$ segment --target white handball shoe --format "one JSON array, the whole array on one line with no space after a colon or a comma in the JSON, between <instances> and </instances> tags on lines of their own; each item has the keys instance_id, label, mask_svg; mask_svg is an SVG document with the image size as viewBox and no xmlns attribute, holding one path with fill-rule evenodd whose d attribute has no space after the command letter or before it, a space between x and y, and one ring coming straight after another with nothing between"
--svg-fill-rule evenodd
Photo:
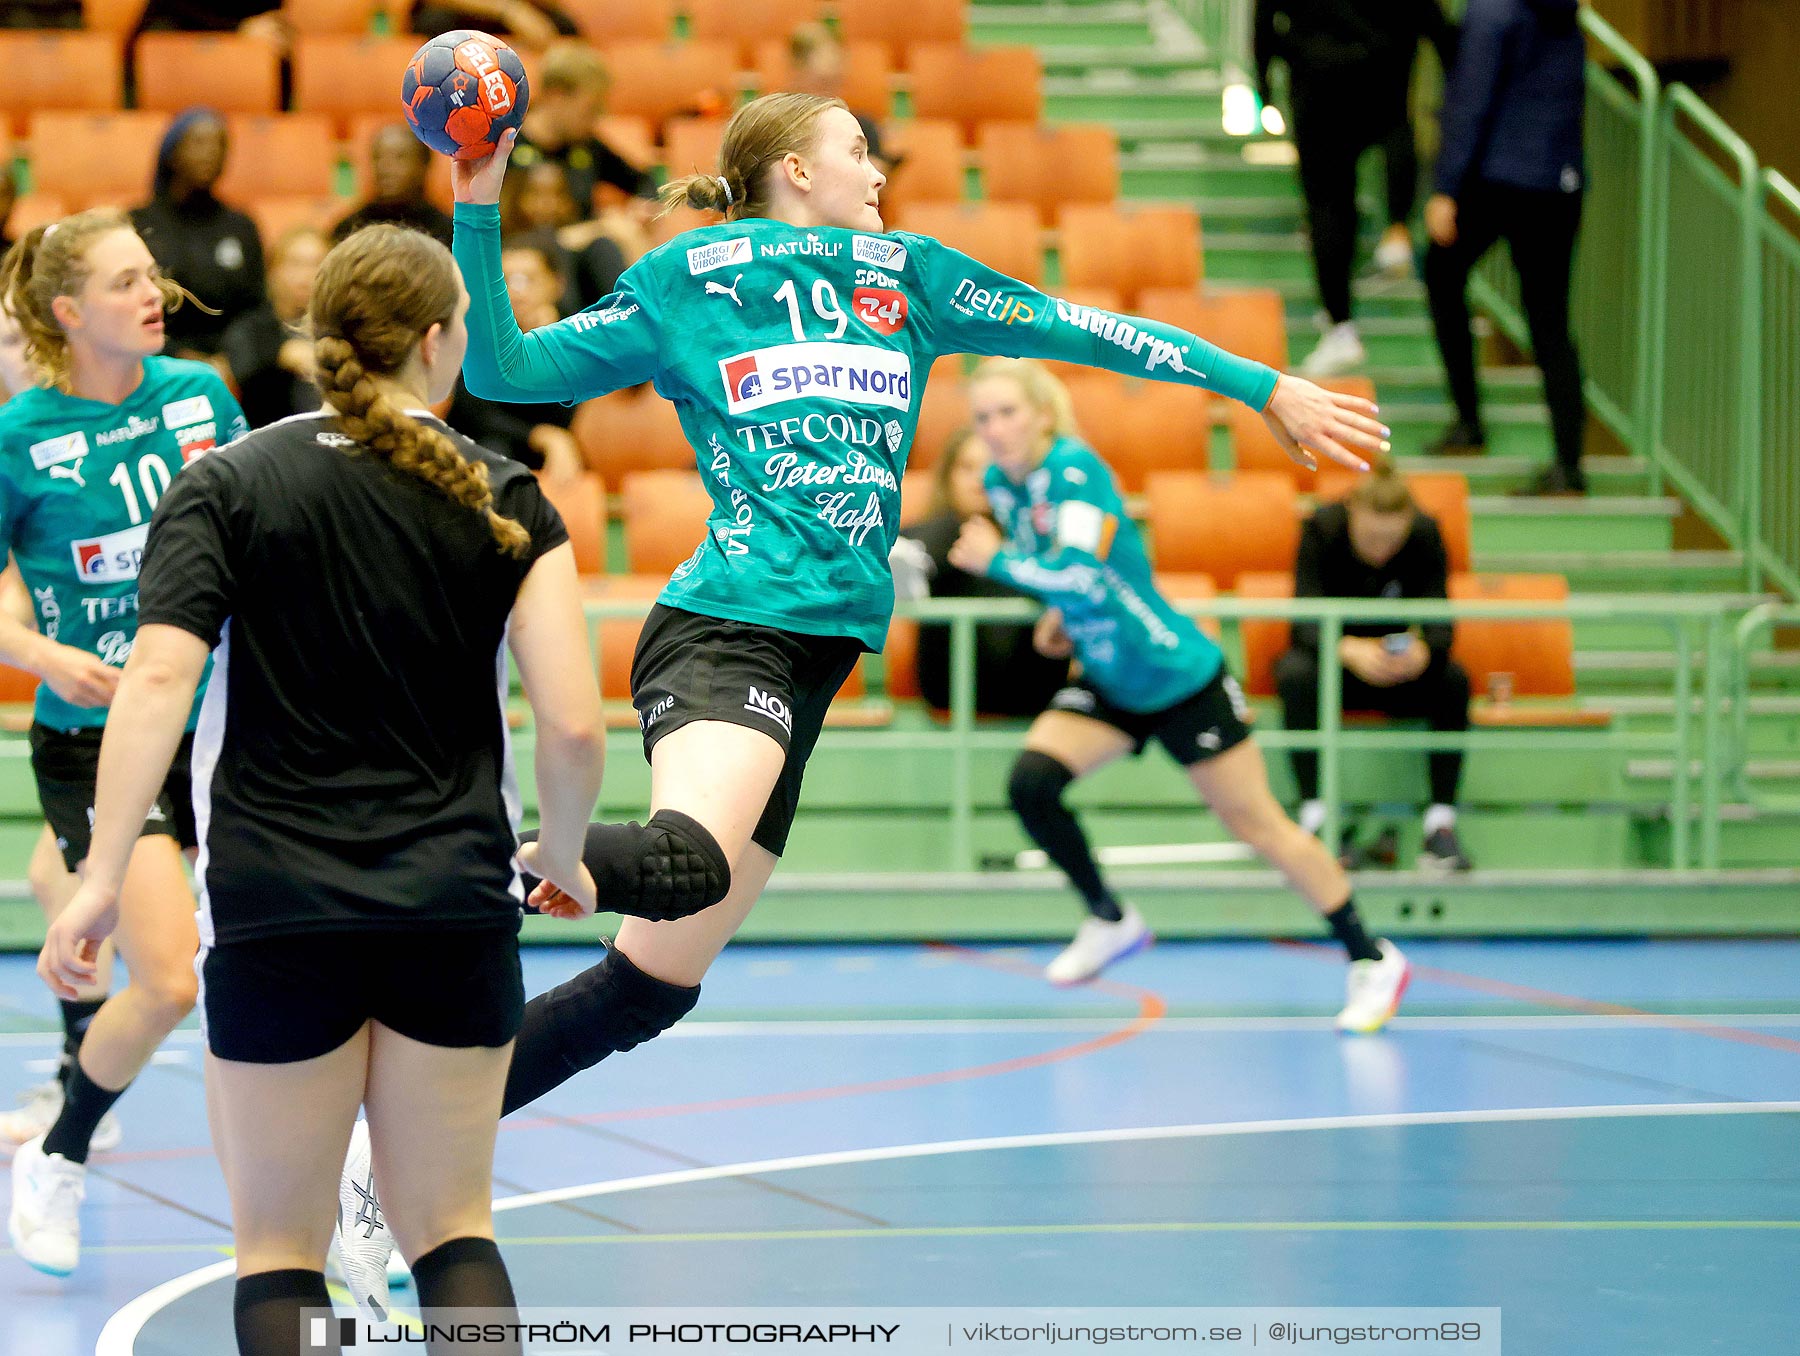
<instances>
[{"instance_id":1,"label":"white handball shoe","mask_svg":"<svg viewBox=\"0 0 1800 1356\"><path fill-rule=\"evenodd\" d=\"M1345 374L1365 366L1368 360L1368 354L1354 322L1348 321L1333 326L1327 330L1316 347L1299 366L1299 375L1311 379L1323 378Z\"/></svg>"},{"instance_id":2,"label":"white handball shoe","mask_svg":"<svg viewBox=\"0 0 1800 1356\"><path fill-rule=\"evenodd\" d=\"M12 1247L24 1261L41 1272L59 1277L71 1274L78 1263L80 1252L79 1210L85 1193L86 1165L73 1163L60 1155L45 1155L41 1136L18 1147L12 1161L12 1194L8 1226Z\"/></svg>"},{"instance_id":3,"label":"white handball shoe","mask_svg":"<svg viewBox=\"0 0 1800 1356\"><path fill-rule=\"evenodd\" d=\"M1073 941L1049 963L1045 971L1046 978L1053 984L1061 986L1077 984L1094 978L1110 965L1150 945L1154 937L1139 911L1127 905L1119 922L1111 922L1091 916L1081 923Z\"/></svg>"},{"instance_id":4,"label":"white handball shoe","mask_svg":"<svg viewBox=\"0 0 1800 1356\"><path fill-rule=\"evenodd\" d=\"M1366 1034L1378 1031L1385 1026L1397 1010L1410 979L1411 967L1404 955L1390 942L1378 939L1379 959L1351 962L1346 986L1346 1002L1335 1021L1339 1031Z\"/></svg>"},{"instance_id":5,"label":"white handball shoe","mask_svg":"<svg viewBox=\"0 0 1800 1356\"><path fill-rule=\"evenodd\" d=\"M372 1174L372 1159L367 1121L359 1120L354 1127L340 1183L338 1216L335 1237L340 1272L359 1313L368 1321L384 1325L389 1319L389 1263L394 1251L394 1241L385 1223Z\"/></svg>"},{"instance_id":6,"label":"white handball shoe","mask_svg":"<svg viewBox=\"0 0 1800 1356\"><path fill-rule=\"evenodd\" d=\"M46 1134L60 1113L65 1092L60 1080L52 1079L28 1089L20 1097L20 1110L0 1114L0 1142L18 1145ZM122 1140L122 1129L115 1113L109 1110L101 1119L90 1142L91 1151L107 1152L117 1148Z\"/></svg>"}]
</instances>

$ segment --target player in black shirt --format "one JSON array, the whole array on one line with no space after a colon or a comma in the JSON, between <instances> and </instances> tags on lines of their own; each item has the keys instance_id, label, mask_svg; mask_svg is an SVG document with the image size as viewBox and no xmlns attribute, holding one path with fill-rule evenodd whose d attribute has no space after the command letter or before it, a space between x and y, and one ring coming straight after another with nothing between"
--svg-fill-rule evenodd
<instances>
[{"instance_id":1,"label":"player in black shirt","mask_svg":"<svg viewBox=\"0 0 1800 1356\"><path fill-rule=\"evenodd\" d=\"M330 1307L322 1269L334 1221L328 1200L362 1103L391 1225L428 1309L514 1304L488 1213L494 1133L523 998L516 940L522 892L513 860L518 802L502 705L508 641L534 708L541 836L520 860L576 894L550 911L578 917L594 909L594 886L578 859L600 782L600 706L587 653L568 638L585 632L567 531L527 471L452 433L421 408L447 394L465 349L467 296L449 251L420 233L380 225L336 247L322 265L309 314L325 411L286 419L194 464L159 502L144 555L137 644L111 709L85 885L49 933L39 967L55 989L86 978L94 943L108 931L125 858L168 763L209 651L215 665L194 746L195 806L201 834L201 994L212 1127L232 1198L238 1274L235 1313L240 1352L293 1352L303 1309Z\"/></svg>"}]
</instances>

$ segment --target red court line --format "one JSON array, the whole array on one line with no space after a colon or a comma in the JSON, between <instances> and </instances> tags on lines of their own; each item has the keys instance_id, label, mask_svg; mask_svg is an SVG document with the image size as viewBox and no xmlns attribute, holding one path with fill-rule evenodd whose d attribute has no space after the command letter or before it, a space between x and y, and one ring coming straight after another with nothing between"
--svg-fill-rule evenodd
<instances>
[{"instance_id":1,"label":"red court line","mask_svg":"<svg viewBox=\"0 0 1800 1356\"><path fill-rule=\"evenodd\" d=\"M983 1064L896 1078L707 1101L571 1116L528 1119L512 1118L502 1122L502 1129L516 1130L570 1124L607 1124L697 1114L786 1106L857 1096L902 1092L1025 1071L1083 1057L1123 1043L1148 1031L1167 1014L1167 1004L1159 994L1147 989L1097 979L1085 987L1137 1002L1137 1015L1126 1025L1096 1037L1033 1054ZM1008 973L1041 977L1041 968L954 945L934 943L929 948L961 961Z\"/></svg>"},{"instance_id":2,"label":"red court line","mask_svg":"<svg viewBox=\"0 0 1800 1356\"><path fill-rule=\"evenodd\" d=\"M1800 1040L1713 1023L1682 1014L1666 1014L1504 981L1413 962L1413 977L1509 999L1591 1015L1630 1017L1651 1025L1661 1025L1720 1040L1800 1054ZM1278 939L1275 945L1314 955L1336 955L1335 949L1320 943Z\"/></svg>"}]
</instances>

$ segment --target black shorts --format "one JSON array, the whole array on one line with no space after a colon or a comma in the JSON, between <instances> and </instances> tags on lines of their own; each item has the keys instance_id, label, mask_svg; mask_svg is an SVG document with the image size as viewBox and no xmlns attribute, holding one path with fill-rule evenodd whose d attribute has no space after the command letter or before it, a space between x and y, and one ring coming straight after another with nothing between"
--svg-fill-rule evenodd
<instances>
[{"instance_id":1,"label":"black shorts","mask_svg":"<svg viewBox=\"0 0 1800 1356\"><path fill-rule=\"evenodd\" d=\"M450 1048L499 1047L515 1038L522 1022L524 997L516 924L466 929L434 929L425 921L405 930L361 931L334 930L262 937L201 949L196 960L202 1028L208 1049L221 1059L260 1064L293 1063L326 1055L346 1043L371 1019L421 1043Z\"/></svg>"},{"instance_id":2,"label":"black shorts","mask_svg":"<svg viewBox=\"0 0 1800 1356\"><path fill-rule=\"evenodd\" d=\"M90 848L96 780L103 729L60 730L34 722L29 733L31 761L43 813L52 830L67 869L73 872L86 858ZM184 850L198 847L193 804L191 770L193 735L187 732L182 739L162 789L148 814L140 836L159 835L174 837Z\"/></svg>"},{"instance_id":3,"label":"black shorts","mask_svg":"<svg viewBox=\"0 0 1800 1356\"><path fill-rule=\"evenodd\" d=\"M864 647L850 638L807 635L755 624L710 617L657 604L648 614L636 649L631 676L633 699L643 732L646 760L661 737L696 720L718 720L758 730L775 738L786 750L786 762L751 839L777 857L783 854L798 804L805 767L815 746L830 703L854 667Z\"/></svg>"},{"instance_id":4,"label":"black shorts","mask_svg":"<svg viewBox=\"0 0 1800 1356\"><path fill-rule=\"evenodd\" d=\"M1159 740L1178 763L1185 767L1217 757L1251 737L1248 705L1236 680L1222 667L1218 675L1198 692L1166 708L1151 712L1131 712L1112 704L1094 686L1080 680L1062 689L1051 699L1048 709L1072 712L1114 726L1134 740L1133 755L1141 754L1151 739Z\"/></svg>"}]
</instances>

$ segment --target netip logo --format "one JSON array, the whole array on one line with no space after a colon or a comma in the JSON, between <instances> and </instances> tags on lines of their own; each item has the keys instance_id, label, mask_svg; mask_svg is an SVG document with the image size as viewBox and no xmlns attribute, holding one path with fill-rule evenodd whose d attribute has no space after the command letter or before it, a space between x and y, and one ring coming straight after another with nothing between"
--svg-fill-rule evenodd
<instances>
[{"instance_id":1,"label":"netip logo","mask_svg":"<svg viewBox=\"0 0 1800 1356\"><path fill-rule=\"evenodd\" d=\"M763 384L755 354L749 354L723 364L728 399L733 402L749 401L758 397L763 393Z\"/></svg>"}]
</instances>

